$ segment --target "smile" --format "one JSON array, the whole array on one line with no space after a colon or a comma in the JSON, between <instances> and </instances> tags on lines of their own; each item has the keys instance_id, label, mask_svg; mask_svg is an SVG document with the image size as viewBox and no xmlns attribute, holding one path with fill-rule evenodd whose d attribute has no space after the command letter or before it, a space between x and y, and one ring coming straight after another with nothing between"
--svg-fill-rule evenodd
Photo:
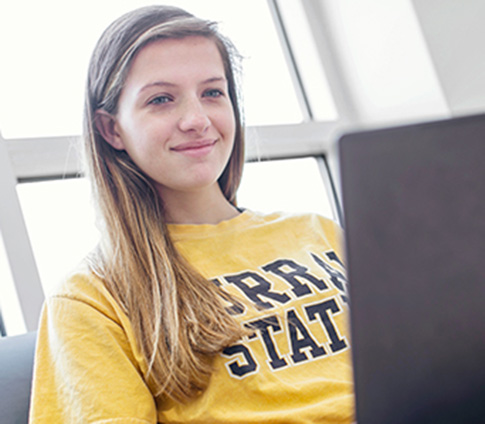
<instances>
[{"instance_id":1,"label":"smile","mask_svg":"<svg viewBox=\"0 0 485 424\"><path fill-rule=\"evenodd\" d=\"M189 156L203 156L209 154L212 150L217 141L218 140L199 140L201 141L190 142L181 144L170 149L170 150Z\"/></svg>"}]
</instances>

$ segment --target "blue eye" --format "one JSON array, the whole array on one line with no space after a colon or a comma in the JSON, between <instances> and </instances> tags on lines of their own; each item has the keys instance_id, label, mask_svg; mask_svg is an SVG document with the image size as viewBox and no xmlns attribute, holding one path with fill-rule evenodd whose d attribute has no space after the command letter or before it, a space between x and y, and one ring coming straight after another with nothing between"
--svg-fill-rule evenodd
<instances>
[{"instance_id":1,"label":"blue eye","mask_svg":"<svg viewBox=\"0 0 485 424\"><path fill-rule=\"evenodd\" d=\"M214 97L214 98L218 97L223 96L224 93L221 90L217 89L209 89L211 90L207 90L204 94L205 97Z\"/></svg>"},{"instance_id":2,"label":"blue eye","mask_svg":"<svg viewBox=\"0 0 485 424\"><path fill-rule=\"evenodd\" d=\"M163 95L159 96L158 96L149 101L149 104L156 104L154 105L160 104L164 104L169 102L173 100L167 96Z\"/></svg>"}]
</instances>

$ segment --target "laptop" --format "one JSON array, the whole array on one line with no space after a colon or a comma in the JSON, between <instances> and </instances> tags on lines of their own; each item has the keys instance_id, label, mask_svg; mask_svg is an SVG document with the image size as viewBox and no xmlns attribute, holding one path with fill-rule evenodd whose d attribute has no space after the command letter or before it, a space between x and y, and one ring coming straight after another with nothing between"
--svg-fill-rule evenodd
<instances>
[{"instance_id":1,"label":"laptop","mask_svg":"<svg viewBox=\"0 0 485 424\"><path fill-rule=\"evenodd\" d=\"M357 420L358 424L485 423L485 114L347 134L339 139L339 148L348 269Z\"/></svg>"}]
</instances>

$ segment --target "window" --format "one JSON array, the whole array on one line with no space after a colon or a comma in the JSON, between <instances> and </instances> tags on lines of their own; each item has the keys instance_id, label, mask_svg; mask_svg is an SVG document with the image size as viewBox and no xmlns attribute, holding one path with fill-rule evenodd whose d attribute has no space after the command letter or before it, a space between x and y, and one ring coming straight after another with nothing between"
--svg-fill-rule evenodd
<instances>
[{"instance_id":1,"label":"window","mask_svg":"<svg viewBox=\"0 0 485 424\"><path fill-rule=\"evenodd\" d=\"M96 245L99 235L95 225L95 216L91 200L88 181L84 179L68 179L64 180L30 183L25 183L18 186L18 192L34 254L44 291L47 295L82 259ZM336 219L327 189L321 176L317 161L313 158L258 162L253 162L246 165L238 198L239 206L262 212L271 212L277 210L291 212L314 212Z\"/></svg>"},{"instance_id":2,"label":"window","mask_svg":"<svg viewBox=\"0 0 485 424\"><path fill-rule=\"evenodd\" d=\"M246 163L240 190L238 194L238 204L243 207L263 212L283 211L288 212L314 212L336 220L333 206L330 201L332 197L322 178L317 161L314 157Z\"/></svg>"},{"instance_id":3,"label":"window","mask_svg":"<svg viewBox=\"0 0 485 424\"><path fill-rule=\"evenodd\" d=\"M312 35L305 13L302 2L291 0L281 0L278 2L282 20L288 36L291 49L304 89L304 93L313 119L319 121L329 121L337 119L337 111L330 90L323 65L319 55L315 39Z\"/></svg>"},{"instance_id":4,"label":"window","mask_svg":"<svg viewBox=\"0 0 485 424\"><path fill-rule=\"evenodd\" d=\"M24 183L17 186L18 193L31 243L44 291L46 295L60 282L67 273L74 269L86 254L95 246L98 239L98 234L95 224L95 216L90 195L89 184L86 179L69 179L61 180L31 183Z\"/></svg>"},{"instance_id":5,"label":"window","mask_svg":"<svg viewBox=\"0 0 485 424\"><path fill-rule=\"evenodd\" d=\"M0 52L3 58L0 82L0 132L17 147L10 154L20 165L17 169L17 176L32 178L57 178L65 169L72 151L72 137L81 134L84 83L88 61L95 43L108 24L123 13L140 6L154 4L148 0L129 0L102 2L91 0L67 3L61 0L47 0L28 4L12 2L0 4ZM177 5L201 17L218 21L221 29L235 44L243 56L243 93L246 124L258 130L265 125L264 142L272 147L268 151L281 150L281 135L285 134L285 144L299 147L285 150L285 155L313 152L316 142L324 141L329 131L314 137L315 126L307 126L300 132L300 125L309 119L308 114L301 102L302 92L288 63L288 51L285 46L271 0L167 0L162 3ZM96 244L98 236L87 180L80 178L21 183L16 186L44 292L48 294ZM239 204L243 207L264 212L279 210L293 212L311 211L337 219L326 174L321 172L323 159L307 158L247 163L239 195ZM303 84L315 92L308 96L315 120L335 120L336 113L321 65L309 57L315 54L315 46L308 31L304 31L305 22L300 2L291 0L282 6L284 25L288 24L290 41L299 51L296 56L304 68L301 73ZM9 335L24 332L25 328L8 265L0 253L0 295L5 304L0 303ZM68 175L76 174L76 169L69 169Z\"/></svg>"},{"instance_id":6,"label":"window","mask_svg":"<svg viewBox=\"0 0 485 424\"><path fill-rule=\"evenodd\" d=\"M40 2L30 2L28 6L21 2L2 2L0 9L0 50L2 57L2 77L0 81L0 129L5 138L16 138L81 134L81 130L84 84L89 57L96 42L105 27L121 14L140 6L154 4L147 0L134 0L101 2L94 0L67 2L60 0L47 0ZM282 50L267 3L261 0L178 0L170 0L163 3L178 5L199 16L221 22L221 30L231 38L245 58L244 63L244 100L248 125L292 123L301 122L302 116Z\"/></svg>"}]
</instances>

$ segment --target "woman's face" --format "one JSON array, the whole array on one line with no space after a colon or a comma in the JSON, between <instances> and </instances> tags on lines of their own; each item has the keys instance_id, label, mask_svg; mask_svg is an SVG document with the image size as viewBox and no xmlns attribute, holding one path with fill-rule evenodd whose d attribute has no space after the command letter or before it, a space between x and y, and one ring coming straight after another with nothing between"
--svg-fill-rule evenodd
<instances>
[{"instance_id":1,"label":"woman's face","mask_svg":"<svg viewBox=\"0 0 485 424\"><path fill-rule=\"evenodd\" d=\"M113 137L109 142L117 149L125 150L142 171L153 180L162 198L181 192L191 192L204 189L218 190L217 180L226 166L234 144L235 128L234 112L229 96L222 59L214 41L203 37L193 37L155 41L144 47L135 57L120 96L117 113L114 120Z\"/></svg>"}]
</instances>

